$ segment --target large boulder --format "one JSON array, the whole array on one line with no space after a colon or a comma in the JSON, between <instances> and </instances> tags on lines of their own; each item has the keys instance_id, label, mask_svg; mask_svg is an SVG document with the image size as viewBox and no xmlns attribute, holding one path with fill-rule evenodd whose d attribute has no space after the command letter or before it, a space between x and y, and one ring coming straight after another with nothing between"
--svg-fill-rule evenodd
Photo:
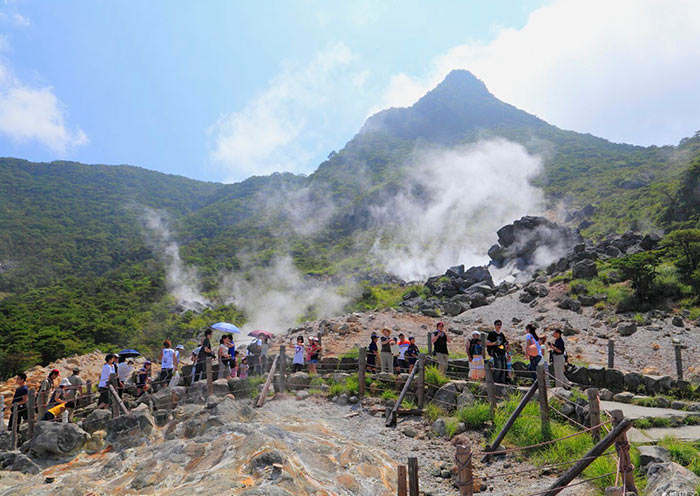
<instances>
[{"instance_id":1,"label":"large boulder","mask_svg":"<svg viewBox=\"0 0 700 496\"><path fill-rule=\"evenodd\" d=\"M224 378L213 381L213 394L219 396L228 394L229 392L228 379Z\"/></svg>"},{"instance_id":2,"label":"large boulder","mask_svg":"<svg viewBox=\"0 0 700 496\"><path fill-rule=\"evenodd\" d=\"M589 259L585 259L577 262L573 265L572 271L574 279L590 279L598 276L598 272L597 267L595 261Z\"/></svg>"},{"instance_id":3,"label":"large boulder","mask_svg":"<svg viewBox=\"0 0 700 496\"><path fill-rule=\"evenodd\" d=\"M669 376L660 376L644 375L642 377L642 381L648 393L654 395L667 393L673 388L674 382L673 378Z\"/></svg>"},{"instance_id":4,"label":"large boulder","mask_svg":"<svg viewBox=\"0 0 700 496\"><path fill-rule=\"evenodd\" d=\"M187 388L180 386L178 386L173 388L167 387L160 390L152 394L151 398L155 409L160 410L167 410L174 409L180 401L184 401L187 394ZM205 393L202 390L202 395Z\"/></svg>"},{"instance_id":5,"label":"large boulder","mask_svg":"<svg viewBox=\"0 0 700 496\"><path fill-rule=\"evenodd\" d=\"M134 447L144 444L155 427L155 421L144 404L142 408L140 407L134 410L128 415L122 415L109 421L106 428L107 434L107 442L126 447Z\"/></svg>"},{"instance_id":6,"label":"large boulder","mask_svg":"<svg viewBox=\"0 0 700 496\"><path fill-rule=\"evenodd\" d=\"M620 371L616 369L606 369L604 373L605 373L605 386L609 389L614 391L618 391L624 389L625 382L625 378L624 374Z\"/></svg>"},{"instance_id":7,"label":"large boulder","mask_svg":"<svg viewBox=\"0 0 700 496\"><path fill-rule=\"evenodd\" d=\"M700 478L692 472L678 464L671 462L665 463L654 463L648 466L647 471L648 479L645 494L649 496L690 495L696 494L697 487L700 482Z\"/></svg>"},{"instance_id":8,"label":"large boulder","mask_svg":"<svg viewBox=\"0 0 700 496\"><path fill-rule=\"evenodd\" d=\"M456 405L457 409L467 406L471 406L476 402L474 397L468 388L464 388L457 398L456 401Z\"/></svg>"},{"instance_id":9,"label":"large boulder","mask_svg":"<svg viewBox=\"0 0 700 496\"><path fill-rule=\"evenodd\" d=\"M250 392L254 389L251 381L249 378L244 379L238 378L232 378L227 381L229 390L236 398L240 398L249 397L253 394Z\"/></svg>"},{"instance_id":10,"label":"large boulder","mask_svg":"<svg viewBox=\"0 0 700 496\"><path fill-rule=\"evenodd\" d=\"M286 383L287 387L291 390L299 390L304 389L310 384L311 378L309 374L301 371L292 374L286 379Z\"/></svg>"},{"instance_id":11,"label":"large boulder","mask_svg":"<svg viewBox=\"0 0 700 496\"><path fill-rule=\"evenodd\" d=\"M30 441L29 448L29 452L34 456L38 458L60 458L71 457L81 450L90 437L88 433L75 424L58 422L44 421L40 421L35 425L34 438Z\"/></svg>"},{"instance_id":12,"label":"large boulder","mask_svg":"<svg viewBox=\"0 0 700 496\"><path fill-rule=\"evenodd\" d=\"M433 400L441 407L447 409L455 409L457 402L457 396L459 395L459 391L457 385L454 381L449 381L434 393Z\"/></svg>"},{"instance_id":13,"label":"large boulder","mask_svg":"<svg viewBox=\"0 0 700 496\"><path fill-rule=\"evenodd\" d=\"M640 456L640 467L644 468L653 463L666 463L671 461L669 450L661 446L647 445L639 445L638 449Z\"/></svg>"},{"instance_id":14,"label":"large boulder","mask_svg":"<svg viewBox=\"0 0 700 496\"><path fill-rule=\"evenodd\" d=\"M578 384L583 385L591 385L590 376L587 367L576 367L573 369L565 373L566 377L571 381Z\"/></svg>"},{"instance_id":15,"label":"large boulder","mask_svg":"<svg viewBox=\"0 0 700 496\"><path fill-rule=\"evenodd\" d=\"M97 431L105 430L107 425L108 421L112 419L112 414L110 410L98 409L92 411L85 419L82 424L82 429L91 434Z\"/></svg>"},{"instance_id":16,"label":"large boulder","mask_svg":"<svg viewBox=\"0 0 700 496\"><path fill-rule=\"evenodd\" d=\"M623 322L617 325L618 332L622 336L629 336L637 332L637 327L636 323L632 322Z\"/></svg>"},{"instance_id":17,"label":"large boulder","mask_svg":"<svg viewBox=\"0 0 700 496\"><path fill-rule=\"evenodd\" d=\"M590 379L590 383L594 386L600 388L607 387L605 375L606 375L606 368L601 366L595 365L590 365L588 368L588 372Z\"/></svg>"}]
</instances>

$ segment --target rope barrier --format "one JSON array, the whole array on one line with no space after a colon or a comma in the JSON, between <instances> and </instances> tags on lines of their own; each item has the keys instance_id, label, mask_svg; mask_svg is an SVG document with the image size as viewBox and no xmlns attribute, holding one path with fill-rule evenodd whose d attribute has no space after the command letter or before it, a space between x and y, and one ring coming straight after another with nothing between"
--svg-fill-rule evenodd
<instances>
[{"instance_id":1,"label":"rope barrier","mask_svg":"<svg viewBox=\"0 0 700 496\"><path fill-rule=\"evenodd\" d=\"M594 426L586 428L570 435L559 438L541 442L536 444L520 447L510 448L502 450L489 452L478 453L479 456L491 456L504 454L526 450L551 444L567 439L572 438L586 433L600 427L610 422L605 422Z\"/></svg>"},{"instance_id":2,"label":"rope barrier","mask_svg":"<svg viewBox=\"0 0 700 496\"><path fill-rule=\"evenodd\" d=\"M571 483L566 485L561 488L562 490L566 488L577 486L608 477L614 474L616 472L611 472L606 474L599 476L588 478L576 483ZM537 492L528 494L527 496L537 496L548 493L551 490L549 489Z\"/></svg>"},{"instance_id":3,"label":"rope barrier","mask_svg":"<svg viewBox=\"0 0 700 496\"><path fill-rule=\"evenodd\" d=\"M611 456L615 454L611 452L612 453L607 453L597 456L585 457L575 460L544 465L528 469L520 470L519 471L503 472L497 474L472 477L476 480L490 480L498 478L507 477L513 475L518 475L524 473L536 472L545 469L558 467L577 463L581 461L600 458L598 457Z\"/></svg>"}]
</instances>

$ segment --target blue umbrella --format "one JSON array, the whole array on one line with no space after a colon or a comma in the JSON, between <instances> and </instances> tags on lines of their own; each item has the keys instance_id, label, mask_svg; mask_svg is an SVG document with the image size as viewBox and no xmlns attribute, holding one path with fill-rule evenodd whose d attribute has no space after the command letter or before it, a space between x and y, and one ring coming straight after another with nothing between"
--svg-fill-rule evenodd
<instances>
[{"instance_id":1,"label":"blue umbrella","mask_svg":"<svg viewBox=\"0 0 700 496\"><path fill-rule=\"evenodd\" d=\"M120 357L132 358L140 356L141 354L137 351L133 349L125 349L118 353Z\"/></svg>"},{"instance_id":2,"label":"blue umbrella","mask_svg":"<svg viewBox=\"0 0 700 496\"><path fill-rule=\"evenodd\" d=\"M224 322L221 322L211 325L211 328L218 331L236 333L240 333L240 331L235 325L228 323Z\"/></svg>"}]
</instances>

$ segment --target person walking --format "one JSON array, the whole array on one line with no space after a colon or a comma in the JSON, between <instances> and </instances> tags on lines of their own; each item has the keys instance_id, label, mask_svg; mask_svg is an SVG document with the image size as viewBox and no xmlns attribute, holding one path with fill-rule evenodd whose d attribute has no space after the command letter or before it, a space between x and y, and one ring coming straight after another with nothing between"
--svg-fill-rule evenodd
<instances>
[{"instance_id":1,"label":"person walking","mask_svg":"<svg viewBox=\"0 0 700 496\"><path fill-rule=\"evenodd\" d=\"M506 354L509 349L509 344L506 337L502 331L502 321L497 319L494 323L494 329L490 331L487 337L487 351L494 361L494 379L496 383L508 384L507 367L507 359Z\"/></svg>"},{"instance_id":2,"label":"person walking","mask_svg":"<svg viewBox=\"0 0 700 496\"><path fill-rule=\"evenodd\" d=\"M391 374L393 373L393 356L391 346L396 343L391 337L391 330L388 328L382 328L382 335L380 339L381 351L380 355L381 367L381 372Z\"/></svg>"},{"instance_id":3,"label":"person walking","mask_svg":"<svg viewBox=\"0 0 700 496\"><path fill-rule=\"evenodd\" d=\"M445 374L447 370L449 354L447 344L452 340L444 331L444 322L438 322L436 329L431 337L431 339L433 346L433 353L435 356L438 364L438 368L441 373Z\"/></svg>"},{"instance_id":4,"label":"person walking","mask_svg":"<svg viewBox=\"0 0 700 496\"><path fill-rule=\"evenodd\" d=\"M532 374L533 380L536 376L537 365L542 361L543 355L539 337L533 324L531 323L526 325L525 346L525 354L529 360L528 369Z\"/></svg>"},{"instance_id":5,"label":"person walking","mask_svg":"<svg viewBox=\"0 0 700 496\"><path fill-rule=\"evenodd\" d=\"M408 372L410 373L412 372L416 362L418 361L420 351L415 341L415 337L410 335L408 339L409 343L404 356L409 368Z\"/></svg>"},{"instance_id":6,"label":"person walking","mask_svg":"<svg viewBox=\"0 0 700 496\"><path fill-rule=\"evenodd\" d=\"M556 329L553 331L554 343L549 343L549 349L551 353L555 379L555 386L558 387L570 388L572 386L565 376L566 356L566 348L561 329Z\"/></svg>"},{"instance_id":7,"label":"person walking","mask_svg":"<svg viewBox=\"0 0 700 496\"><path fill-rule=\"evenodd\" d=\"M173 375L174 370L178 364L176 355L170 340L166 339L163 343L163 347L160 353L159 359L161 362L161 369L158 382L159 382L161 387L167 387Z\"/></svg>"},{"instance_id":8,"label":"person walking","mask_svg":"<svg viewBox=\"0 0 700 496\"><path fill-rule=\"evenodd\" d=\"M98 385L99 396L97 409L105 409L109 404L109 396L110 392L108 387L111 374L115 372L113 364L116 356L110 353L105 356L105 362L101 370L100 378Z\"/></svg>"},{"instance_id":9,"label":"person walking","mask_svg":"<svg viewBox=\"0 0 700 496\"><path fill-rule=\"evenodd\" d=\"M67 402L67 408L73 410L82 404L82 390L83 382L80 376L80 368L77 366L72 369L72 374L68 378L70 386L66 394Z\"/></svg>"},{"instance_id":10,"label":"person walking","mask_svg":"<svg viewBox=\"0 0 700 496\"><path fill-rule=\"evenodd\" d=\"M294 345L293 343L294 351L294 355L292 365L292 374L303 370L304 366L304 359L305 351L304 340L303 336L298 336Z\"/></svg>"},{"instance_id":11,"label":"person walking","mask_svg":"<svg viewBox=\"0 0 700 496\"><path fill-rule=\"evenodd\" d=\"M197 357L195 376L195 381L198 381L204 378L206 361L208 357L213 357L210 339L213 333L212 329L207 329L204 334L199 351Z\"/></svg>"},{"instance_id":12,"label":"person walking","mask_svg":"<svg viewBox=\"0 0 700 496\"><path fill-rule=\"evenodd\" d=\"M28 415L27 405L29 392L26 383L27 374L20 372L16 377L15 381L17 386L10 406L11 415L8 424L8 430L12 432L15 419L13 413L14 409L14 405L17 405L17 413L16 420L18 433L22 420L27 421Z\"/></svg>"},{"instance_id":13,"label":"person walking","mask_svg":"<svg viewBox=\"0 0 700 496\"><path fill-rule=\"evenodd\" d=\"M379 360L378 344L379 337L376 332L371 332L371 340L368 346L367 351L367 371L372 373L376 372L377 368L377 364Z\"/></svg>"},{"instance_id":14,"label":"person walking","mask_svg":"<svg viewBox=\"0 0 700 496\"><path fill-rule=\"evenodd\" d=\"M481 333L478 331L473 331L472 335L467 344L467 353L469 361L469 376L471 380L480 380L484 379L485 375L481 338Z\"/></svg>"},{"instance_id":15,"label":"person walking","mask_svg":"<svg viewBox=\"0 0 700 496\"><path fill-rule=\"evenodd\" d=\"M40 401L46 401L46 407L49 408L55 405L51 403L51 400L55 386L55 379L59 377L60 373L58 369L52 369L46 378L41 382L39 392L39 397Z\"/></svg>"}]
</instances>

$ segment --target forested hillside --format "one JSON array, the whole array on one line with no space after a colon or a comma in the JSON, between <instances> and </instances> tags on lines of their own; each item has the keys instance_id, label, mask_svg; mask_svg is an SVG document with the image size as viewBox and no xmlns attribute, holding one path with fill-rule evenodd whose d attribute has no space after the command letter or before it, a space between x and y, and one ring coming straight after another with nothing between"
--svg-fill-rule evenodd
<instances>
[{"instance_id":1,"label":"forested hillside","mask_svg":"<svg viewBox=\"0 0 700 496\"><path fill-rule=\"evenodd\" d=\"M276 256L288 253L304 273L322 275L350 273L364 277L383 268L372 266L367 255L374 239L371 210L402 189L416 148L450 147L495 136L515 141L543 157L544 170L534 181L544 190L550 209L569 211L568 221L587 237L600 238L611 232L697 226L700 221L700 136L685 139L678 147L643 147L611 143L601 138L560 129L496 99L479 80L466 71L456 71L412 107L388 109L373 116L342 150L331 153L312 175L275 174L228 185L208 183L127 166L87 165L67 162L35 163L9 158L0 159L0 372L4 376L29 364L97 347L109 348L129 344L155 344L165 332L184 339L213 319L244 320L233 306L219 305L200 314L172 311L174 301L166 293L163 263L144 229L143 214L148 207L166 215L184 264L198 268L205 291L215 303L219 271L244 271L253 266L266 264ZM578 211L588 204L594 206L583 214Z\"/></svg>"}]
</instances>

